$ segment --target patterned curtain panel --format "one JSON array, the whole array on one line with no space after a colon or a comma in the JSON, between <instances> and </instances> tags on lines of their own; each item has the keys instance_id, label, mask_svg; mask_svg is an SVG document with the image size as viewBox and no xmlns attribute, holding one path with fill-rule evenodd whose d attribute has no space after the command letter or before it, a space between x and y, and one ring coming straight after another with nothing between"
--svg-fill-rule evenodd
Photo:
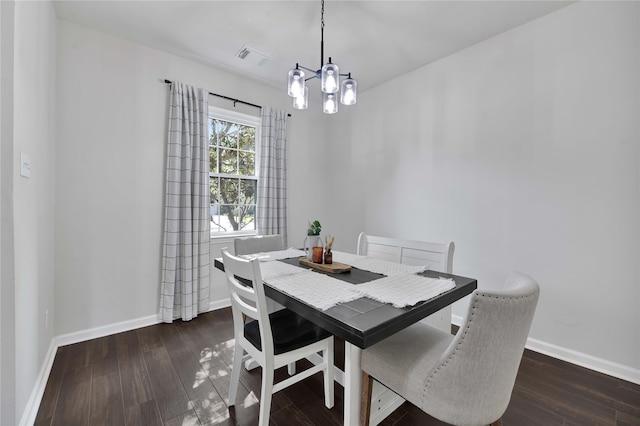
<instances>
[{"instance_id":1,"label":"patterned curtain panel","mask_svg":"<svg viewBox=\"0 0 640 426\"><path fill-rule=\"evenodd\" d=\"M209 288L210 260L209 256L210 218L209 163L208 142L208 92L174 81L171 86L167 148L164 232L160 310L163 322L171 322L175 319L190 320L200 313L209 309Z\"/></svg>"},{"instance_id":2,"label":"patterned curtain panel","mask_svg":"<svg viewBox=\"0 0 640 426\"><path fill-rule=\"evenodd\" d=\"M287 202L286 179L286 122L287 116L286 112L263 106L261 117L262 122L261 129L259 178L258 176L257 221L259 234L265 235L278 234L282 235L285 246L287 246Z\"/></svg>"}]
</instances>

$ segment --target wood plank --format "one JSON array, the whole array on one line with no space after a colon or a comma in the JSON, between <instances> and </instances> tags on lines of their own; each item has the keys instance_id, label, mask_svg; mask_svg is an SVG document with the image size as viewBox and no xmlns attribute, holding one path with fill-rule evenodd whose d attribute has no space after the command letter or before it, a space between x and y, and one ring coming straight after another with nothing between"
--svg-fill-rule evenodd
<instances>
[{"instance_id":1,"label":"wood plank","mask_svg":"<svg viewBox=\"0 0 640 426\"><path fill-rule=\"evenodd\" d=\"M119 371L116 340L115 336L112 335L92 340L91 351L92 378L96 378L101 376L113 374Z\"/></svg>"},{"instance_id":2,"label":"wood plank","mask_svg":"<svg viewBox=\"0 0 640 426\"><path fill-rule=\"evenodd\" d=\"M285 389L281 392L287 399L291 401L290 405L285 407L286 410L294 407L305 415L300 424L306 424L305 421L312 424L335 425L342 425L344 408L342 392L338 398L338 392L335 393L335 406L331 409L327 409L324 403L324 394L318 395L318 386L322 388L322 381L318 384L314 384L312 379L311 384L306 380ZM339 386L335 386L338 388L343 389ZM316 388L314 391L312 387Z\"/></svg>"},{"instance_id":3,"label":"wood plank","mask_svg":"<svg viewBox=\"0 0 640 426\"><path fill-rule=\"evenodd\" d=\"M619 391L612 395L609 401L616 409L621 417L625 417L640 418L640 385L636 385L631 383L620 380L618 380L619 387ZM636 423L640 426L640 421Z\"/></svg>"},{"instance_id":4,"label":"wood plank","mask_svg":"<svg viewBox=\"0 0 640 426\"><path fill-rule=\"evenodd\" d=\"M511 424L539 426L562 426L564 422L564 418L560 415L547 408L544 404L540 404L538 399L534 397L528 398L516 387L513 392L511 401L506 412L502 418L505 425Z\"/></svg>"},{"instance_id":5,"label":"wood plank","mask_svg":"<svg viewBox=\"0 0 640 426\"><path fill-rule=\"evenodd\" d=\"M92 350L91 348L93 341L89 340L90 341L81 342L65 346L65 348L69 351L68 360L65 366L65 374L71 370L80 370L85 367L89 367L86 371L88 374L86 380L90 379Z\"/></svg>"},{"instance_id":6,"label":"wood plank","mask_svg":"<svg viewBox=\"0 0 640 426\"><path fill-rule=\"evenodd\" d=\"M227 407L198 361L193 355L190 349L183 346L182 348L168 353L187 395L194 412L203 424L210 423L216 419L227 415Z\"/></svg>"},{"instance_id":7,"label":"wood plank","mask_svg":"<svg viewBox=\"0 0 640 426\"><path fill-rule=\"evenodd\" d=\"M165 324L165 326L157 328L157 334L166 350L170 352L184 348L186 343L179 329L182 325L186 325L186 328L193 329L192 325L199 321L197 317L192 320L187 322L181 321L177 321L171 324Z\"/></svg>"},{"instance_id":8,"label":"wood plank","mask_svg":"<svg viewBox=\"0 0 640 426\"><path fill-rule=\"evenodd\" d=\"M287 425L294 424L304 426L313 426L315 423L310 420L307 416L307 414L311 414L313 413L303 412L300 409L293 405L292 405L272 413L270 417L270 420L277 425ZM334 424L336 423L325 423L328 425Z\"/></svg>"},{"instance_id":9,"label":"wood plank","mask_svg":"<svg viewBox=\"0 0 640 426\"><path fill-rule=\"evenodd\" d=\"M63 379L54 415L51 424L52 426L85 425L89 425L90 395L91 390L90 367L82 367L72 371L80 374L67 374ZM79 377L86 377L86 380L77 380Z\"/></svg>"},{"instance_id":10,"label":"wood plank","mask_svg":"<svg viewBox=\"0 0 640 426\"><path fill-rule=\"evenodd\" d=\"M139 404L131 405L125 410L126 415L125 424L127 426L164 426L155 400L150 400Z\"/></svg>"},{"instance_id":11,"label":"wood plank","mask_svg":"<svg viewBox=\"0 0 640 426\"><path fill-rule=\"evenodd\" d=\"M616 412L615 425L618 426L636 426L640 425L640 417L638 416L631 415L627 413L621 412Z\"/></svg>"},{"instance_id":12,"label":"wood plank","mask_svg":"<svg viewBox=\"0 0 640 426\"><path fill-rule=\"evenodd\" d=\"M120 376L119 372L115 372L108 375L102 375L93 379L91 385L90 412L90 425L95 426L110 426L123 425L125 422L122 388L120 384Z\"/></svg>"},{"instance_id":13,"label":"wood plank","mask_svg":"<svg viewBox=\"0 0 640 426\"><path fill-rule=\"evenodd\" d=\"M615 418L615 410L605 405L589 399L587 395L583 392L576 392L576 388L560 381L554 380L551 377L536 371L534 372L521 369L517 376L525 380L526 385L519 386L519 390L528 398L537 399L546 406L553 412L563 417L568 421L586 424L591 424L594 422L599 422L603 424L614 424Z\"/></svg>"},{"instance_id":14,"label":"wood plank","mask_svg":"<svg viewBox=\"0 0 640 426\"><path fill-rule=\"evenodd\" d=\"M194 410L190 410L170 419L165 421L164 424L166 426L200 426L201 424Z\"/></svg>"},{"instance_id":15,"label":"wood plank","mask_svg":"<svg viewBox=\"0 0 640 426\"><path fill-rule=\"evenodd\" d=\"M140 343L140 348L142 352L150 351L157 348L162 347L162 341L159 335L159 331L162 327L166 325L171 326L170 324L163 324L165 323L141 328L136 330L137 336Z\"/></svg>"},{"instance_id":16,"label":"wood plank","mask_svg":"<svg viewBox=\"0 0 640 426\"><path fill-rule=\"evenodd\" d=\"M175 339L179 341L180 345L178 349L185 347L189 347L193 354L198 360L205 356L218 341L219 343L219 338L214 337L219 333L219 327L210 323L201 317L197 317L188 322L179 322L175 323L175 330L178 335ZM164 342L167 336L162 336ZM233 339L232 335L229 339Z\"/></svg>"},{"instance_id":17,"label":"wood plank","mask_svg":"<svg viewBox=\"0 0 640 426\"><path fill-rule=\"evenodd\" d=\"M49 425L54 414L55 408L57 403L61 385L65 370L69 353L68 347L63 346L58 349L54 358L47 385L44 392L36 418L35 423L44 422Z\"/></svg>"},{"instance_id":18,"label":"wood plank","mask_svg":"<svg viewBox=\"0 0 640 426\"><path fill-rule=\"evenodd\" d=\"M138 343L137 337L134 332L127 337L132 338L127 345L122 344L118 346L118 360L120 368L120 373L123 399L125 408L132 406L138 406L146 402L155 399L151 387L151 383L144 361L140 347Z\"/></svg>"},{"instance_id":19,"label":"wood plank","mask_svg":"<svg viewBox=\"0 0 640 426\"><path fill-rule=\"evenodd\" d=\"M150 378L152 390L158 405L163 421L170 419L186 412L190 409L188 398L166 350L163 346L143 353L145 364Z\"/></svg>"}]
</instances>

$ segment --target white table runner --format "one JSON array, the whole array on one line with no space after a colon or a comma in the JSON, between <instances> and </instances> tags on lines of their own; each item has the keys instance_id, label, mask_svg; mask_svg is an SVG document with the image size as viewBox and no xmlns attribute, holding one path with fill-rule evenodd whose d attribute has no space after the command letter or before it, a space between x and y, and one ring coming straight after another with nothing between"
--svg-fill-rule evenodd
<instances>
[{"instance_id":1,"label":"white table runner","mask_svg":"<svg viewBox=\"0 0 640 426\"><path fill-rule=\"evenodd\" d=\"M250 260L257 259L261 262L268 262L276 260L281 260L289 258L300 257L305 256L305 251L293 248L288 248L288 249L276 251L255 253L244 255L238 256Z\"/></svg>"},{"instance_id":2,"label":"white table runner","mask_svg":"<svg viewBox=\"0 0 640 426\"><path fill-rule=\"evenodd\" d=\"M330 276L304 269L299 268L303 273L279 276L265 281L273 287L323 311L328 309L340 303L345 303L362 297L362 294L356 290L357 286L348 283Z\"/></svg>"},{"instance_id":3,"label":"white table runner","mask_svg":"<svg viewBox=\"0 0 640 426\"><path fill-rule=\"evenodd\" d=\"M391 304L397 308L402 308L408 306L412 306L419 302L428 300L454 288L456 283L451 278L433 278L409 274L384 277L370 282L357 285L357 289L362 295L381 302Z\"/></svg>"},{"instance_id":4,"label":"white table runner","mask_svg":"<svg viewBox=\"0 0 640 426\"><path fill-rule=\"evenodd\" d=\"M263 281L270 283L272 279L282 276L299 274L307 272L310 272L309 269L303 268L298 266L283 262L276 262L269 261L260 263L260 268Z\"/></svg>"}]
</instances>

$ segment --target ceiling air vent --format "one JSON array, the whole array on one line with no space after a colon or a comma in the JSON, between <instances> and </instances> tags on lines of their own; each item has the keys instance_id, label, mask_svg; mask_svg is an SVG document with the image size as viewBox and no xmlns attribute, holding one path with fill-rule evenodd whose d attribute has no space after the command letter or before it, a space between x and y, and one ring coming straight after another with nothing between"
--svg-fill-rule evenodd
<instances>
[{"instance_id":1,"label":"ceiling air vent","mask_svg":"<svg viewBox=\"0 0 640 426\"><path fill-rule=\"evenodd\" d=\"M269 61L270 57L260 52L255 49L245 45L237 52L236 57L241 60L254 65L261 66Z\"/></svg>"}]
</instances>

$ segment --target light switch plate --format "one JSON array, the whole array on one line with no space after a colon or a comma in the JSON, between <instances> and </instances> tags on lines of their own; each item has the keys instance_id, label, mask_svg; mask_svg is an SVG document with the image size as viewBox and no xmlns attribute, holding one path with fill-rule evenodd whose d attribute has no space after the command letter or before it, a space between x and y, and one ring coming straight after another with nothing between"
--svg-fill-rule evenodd
<instances>
[{"instance_id":1,"label":"light switch plate","mask_svg":"<svg viewBox=\"0 0 640 426\"><path fill-rule=\"evenodd\" d=\"M20 155L20 175L24 177L29 178L31 174L31 166L30 159L26 154L22 153Z\"/></svg>"}]
</instances>

